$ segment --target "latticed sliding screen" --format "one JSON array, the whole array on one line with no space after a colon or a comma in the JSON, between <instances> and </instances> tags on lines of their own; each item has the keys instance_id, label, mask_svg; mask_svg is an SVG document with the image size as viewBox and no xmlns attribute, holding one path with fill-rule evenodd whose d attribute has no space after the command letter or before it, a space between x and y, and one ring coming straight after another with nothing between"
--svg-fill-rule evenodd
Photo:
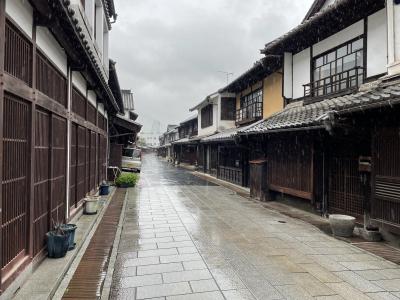
<instances>
[{"instance_id":1,"label":"latticed sliding screen","mask_svg":"<svg viewBox=\"0 0 400 300\"><path fill-rule=\"evenodd\" d=\"M1 239L2 237L1 258L1 269L5 267L12 261L23 257L26 253L28 246L28 239L29 182L29 144L30 128L29 123L30 113L29 104L19 98L6 94L4 98L4 112L3 147L2 210Z\"/></svg>"},{"instance_id":2,"label":"latticed sliding screen","mask_svg":"<svg viewBox=\"0 0 400 300\"><path fill-rule=\"evenodd\" d=\"M4 68L6 72L17 78L21 80L31 87L32 83L32 74L33 70L32 65L33 60L32 57L32 45L30 41L24 37L22 33L17 29L7 20L5 31L5 63Z\"/></svg>"},{"instance_id":3,"label":"latticed sliding screen","mask_svg":"<svg viewBox=\"0 0 400 300\"><path fill-rule=\"evenodd\" d=\"M50 123L51 117L48 112L40 110L36 110L35 117L35 143L34 152L35 160L34 183L34 239L34 257L45 247L45 234L49 231L50 227L49 209L50 205L50 171L49 167L50 161L51 142L50 137Z\"/></svg>"},{"instance_id":4,"label":"latticed sliding screen","mask_svg":"<svg viewBox=\"0 0 400 300\"><path fill-rule=\"evenodd\" d=\"M36 65L37 89L65 107L67 103L67 80L64 75L60 73L57 69L43 54L38 51L36 58Z\"/></svg>"}]
</instances>

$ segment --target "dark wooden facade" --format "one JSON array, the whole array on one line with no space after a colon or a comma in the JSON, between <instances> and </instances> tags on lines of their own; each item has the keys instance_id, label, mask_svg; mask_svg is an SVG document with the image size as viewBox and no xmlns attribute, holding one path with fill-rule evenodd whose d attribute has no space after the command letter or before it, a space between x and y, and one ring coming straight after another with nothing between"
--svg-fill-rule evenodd
<instances>
[{"instance_id":1,"label":"dark wooden facade","mask_svg":"<svg viewBox=\"0 0 400 300\"><path fill-rule=\"evenodd\" d=\"M71 79L72 65L69 69L67 77L36 47L36 26L33 27L33 38L28 37L5 13L5 0L0 0L0 137L2 141L0 148L1 165L0 206L1 211L0 228L0 258L1 270L0 274L1 290L5 289L26 265L34 260L39 262L45 251L45 235L56 223L68 221L78 210L86 194L94 191L99 183L105 179L107 159L107 121L87 99L68 83ZM70 151L70 162L68 165L68 150ZM70 138L70 150L67 146ZM69 104L72 110L68 113Z\"/></svg>"}]
</instances>

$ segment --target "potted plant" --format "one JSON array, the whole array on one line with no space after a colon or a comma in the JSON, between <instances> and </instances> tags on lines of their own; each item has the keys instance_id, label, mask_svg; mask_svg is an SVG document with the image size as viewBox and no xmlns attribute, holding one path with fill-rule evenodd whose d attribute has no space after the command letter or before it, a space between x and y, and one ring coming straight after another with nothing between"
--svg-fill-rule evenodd
<instances>
[{"instance_id":1,"label":"potted plant","mask_svg":"<svg viewBox=\"0 0 400 300\"><path fill-rule=\"evenodd\" d=\"M61 224L56 224L58 225L54 226L54 230L50 231L46 234L47 245L48 255L49 258L60 258L65 256L69 248L69 234L63 230Z\"/></svg>"},{"instance_id":2,"label":"potted plant","mask_svg":"<svg viewBox=\"0 0 400 300\"><path fill-rule=\"evenodd\" d=\"M118 187L124 188L128 188L133 187L135 186L137 182L139 177L137 174L131 173L122 173L116 180L116 182L115 182Z\"/></svg>"}]
</instances>

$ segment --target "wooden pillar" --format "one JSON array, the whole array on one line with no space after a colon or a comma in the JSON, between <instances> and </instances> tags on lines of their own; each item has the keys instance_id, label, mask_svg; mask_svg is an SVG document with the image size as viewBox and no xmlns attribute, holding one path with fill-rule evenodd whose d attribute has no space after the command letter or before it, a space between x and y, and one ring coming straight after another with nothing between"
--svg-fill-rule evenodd
<instances>
[{"instance_id":1,"label":"wooden pillar","mask_svg":"<svg viewBox=\"0 0 400 300\"><path fill-rule=\"evenodd\" d=\"M33 248L34 240L33 242L34 230L33 226L34 222L34 185L35 177L34 179L35 161L35 127L36 105L36 96L35 98L36 90L36 80L37 82L36 73L36 54L37 50L36 43L36 37L37 27L35 23L35 16L34 21L32 35L32 78L33 100L31 106L31 111L30 122L31 126L30 135L30 147L29 156L30 168L29 177L28 181L30 185L29 188L30 193L29 196L29 220L28 224L29 240L28 252L31 258L33 258Z\"/></svg>"},{"instance_id":2,"label":"wooden pillar","mask_svg":"<svg viewBox=\"0 0 400 300\"><path fill-rule=\"evenodd\" d=\"M5 51L5 0L0 0L0 74L1 78L0 87L0 249L2 249L2 234L1 230L2 226L2 183L3 179L2 175L3 165L3 122L4 118L3 113L4 93L3 76L4 71ZM1 271L2 261L2 255L0 255L0 291L2 291L2 285L1 287L2 277Z\"/></svg>"}]
</instances>

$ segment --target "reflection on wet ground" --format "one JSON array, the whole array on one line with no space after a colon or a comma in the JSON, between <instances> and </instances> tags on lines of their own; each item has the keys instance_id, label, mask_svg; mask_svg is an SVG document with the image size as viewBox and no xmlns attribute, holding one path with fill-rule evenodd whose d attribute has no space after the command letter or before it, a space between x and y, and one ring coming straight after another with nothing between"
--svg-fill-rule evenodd
<instances>
[{"instance_id":1,"label":"reflection on wet ground","mask_svg":"<svg viewBox=\"0 0 400 300\"><path fill-rule=\"evenodd\" d=\"M400 270L398 266L361 250L351 245L327 236L316 227L265 208L261 204L249 201L224 188L207 182L192 175L187 171L171 166L152 155L145 155L139 186L130 191L113 282L111 299L353 299L400 299Z\"/></svg>"}]
</instances>

